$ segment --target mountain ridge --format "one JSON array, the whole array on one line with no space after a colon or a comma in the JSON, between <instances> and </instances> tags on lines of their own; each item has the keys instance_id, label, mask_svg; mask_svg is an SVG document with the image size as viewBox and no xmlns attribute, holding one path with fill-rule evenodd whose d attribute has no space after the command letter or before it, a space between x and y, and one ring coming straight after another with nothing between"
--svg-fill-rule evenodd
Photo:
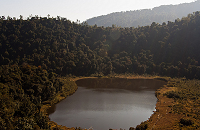
<instances>
[{"instance_id":1,"label":"mountain ridge","mask_svg":"<svg viewBox=\"0 0 200 130\"><path fill-rule=\"evenodd\" d=\"M124 12L124 11L119 12L115 12L105 15L103 15L91 18L86 20L85 22L89 24L87 25L94 25L101 26L110 27L113 25L119 26L122 27L135 27L142 26L151 25L152 22L155 22L160 24L164 22L171 21L175 21L175 19L185 17L190 13L192 13L200 10L200 0L197 0L197 1L189 3L184 3L176 5L163 5L149 9L143 9L139 10L129 11Z\"/></svg>"}]
</instances>

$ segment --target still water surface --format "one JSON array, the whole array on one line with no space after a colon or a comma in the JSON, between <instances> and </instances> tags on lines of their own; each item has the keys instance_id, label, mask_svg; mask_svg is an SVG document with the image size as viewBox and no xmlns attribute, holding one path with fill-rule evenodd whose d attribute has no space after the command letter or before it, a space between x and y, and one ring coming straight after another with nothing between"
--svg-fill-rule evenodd
<instances>
[{"instance_id":1,"label":"still water surface","mask_svg":"<svg viewBox=\"0 0 200 130\"><path fill-rule=\"evenodd\" d=\"M120 128L128 130L131 127L135 127L143 121L147 120L153 113L157 99L155 96L155 90L167 83L159 80L145 79L83 79L77 81L78 89L73 95L66 98L66 99L55 105L49 110L49 116L51 120L56 122L60 125L71 127L92 128L95 130L108 130L109 128L116 129L120 129Z\"/></svg>"}]
</instances>

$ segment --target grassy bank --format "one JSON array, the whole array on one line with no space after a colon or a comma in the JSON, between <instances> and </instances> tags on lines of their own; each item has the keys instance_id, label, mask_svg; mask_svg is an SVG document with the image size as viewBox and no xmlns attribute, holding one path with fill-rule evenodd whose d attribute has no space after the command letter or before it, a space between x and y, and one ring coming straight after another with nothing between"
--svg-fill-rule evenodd
<instances>
[{"instance_id":1,"label":"grassy bank","mask_svg":"<svg viewBox=\"0 0 200 130\"><path fill-rule=\"evenodd\" d=\"M138 127L142 128L147 127L145 128L149 130L156 129L200 129L200 92L200 81L198 80L173 79L169 79L167 85L162 88L158 90L157 90L155 94L158 99L156 106L156 110L149 120L145 122L138 126Z\"/></svg>"}]
</instances>

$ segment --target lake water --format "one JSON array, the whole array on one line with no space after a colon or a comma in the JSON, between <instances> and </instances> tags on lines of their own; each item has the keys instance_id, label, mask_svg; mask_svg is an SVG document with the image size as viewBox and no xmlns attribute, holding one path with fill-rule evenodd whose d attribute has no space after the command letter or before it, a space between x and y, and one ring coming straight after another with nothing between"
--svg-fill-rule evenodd
<instances>
[{"instance_id":1,"label":"lake water","mask_svg":"<svg viewBox=\"0 0 200 130\"><path fill-rule=\"evenodd\" d=\"M102 79L83 79L76 81L78 86L78 90L71 96L67 97L66 99L55 105L49 110L49 116L52 121L56 122L60 125L71 127L92 128L95 130L109 130L110 128L115 129L120 129L120 128L128 130L131 127L135 127L143 121L147 120L155 110L155 106L157 99L155 96L155 90L163 86L166 82L160 80L146 79Z\"/></svg>"}]
</instances>

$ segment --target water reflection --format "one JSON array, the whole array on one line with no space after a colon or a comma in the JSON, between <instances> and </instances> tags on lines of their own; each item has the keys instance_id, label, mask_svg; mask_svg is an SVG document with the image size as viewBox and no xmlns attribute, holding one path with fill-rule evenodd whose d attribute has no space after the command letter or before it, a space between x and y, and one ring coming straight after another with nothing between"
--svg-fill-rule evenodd
<instances>
[{"instance_id":1,"label":"water reflection","mask_svg":"<svg viewBox=\"0 0 200 130\"><path fill-rule=\"evenodd\" d=\"M78 86L80 86L88 88L96 88L94 89L101 88L114 88L130 90L135 91L149 90L153 90L153 91L157 89L164 84L165 84L165 82L160 80L150 79L132 79L114 78L97 78L91 79L87 78L89 79L83 79L79 80L76 82Z\"/></svg>"},{"instance_id":2,"label":"water reflection","mask_svg":"<svg viewBox=\"0 0 200 130\"><path fill-rule=\"evenodd\" d=\"M56 122L60 125L65 125L69 127L74 127L79 126L84 128L88 128L92 126L96 130L108 130L109 128L118 129L122 128L127 130L131 127L134 127L142 121L147 120L155 109L156 100L155 94L155 90L164 85L165 82L157 80L138 80L116 79L83 79L85 80L80 80L76 82L78 86L80 86L75 94L67 98L52 108L56 111L50 115L50 119Z\"/></svg>"}]
</instances>

